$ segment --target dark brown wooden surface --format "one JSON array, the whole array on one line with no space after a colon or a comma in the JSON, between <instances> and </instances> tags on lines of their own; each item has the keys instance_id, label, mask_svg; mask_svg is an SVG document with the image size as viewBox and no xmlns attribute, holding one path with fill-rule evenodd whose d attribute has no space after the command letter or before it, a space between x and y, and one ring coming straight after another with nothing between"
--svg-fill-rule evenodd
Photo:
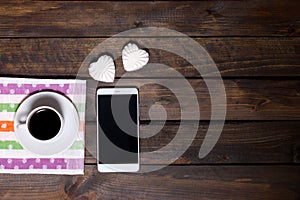
<instances>
[{"instance_id":1,"label":"dark brown wooden surface","mask_svg":"<svg viewBox=\"0 0 300 200\"><path fill-rule=\"evenodd\" d=\"M300 142L299 135L300 123L297 121L285 121L281 122L227 122L224 127L222 134L217 144L207 157L203 159L198 159L198 153L208 128L208 122L200 122L197 134L191 146L174 164L182 164L186 165L191 164L225 164L258 163L272 163L276 164L283 163L300 163ZM140 143L141 155L141 162L144 164L167 164L168 162L165 157L154 159L147 157L144 153L155 151L170 143L175 136L181 124L185 129L184 136L178 141L172 143L171 151L177 151L183 144L182 142L191 136L191 131L192 127L197 127L199 121L186 121L184 122L166 122L161 131L156 135L149 138L141 139ZM86 138L86 163L91 164L96 164L96 142L94 138L96 137L96 124L93 122L89 122L86 128L88 134ZM156 121L153 126L149 126L147 122L142 122L140 129L140 135L143 137L147 136L151 130L162 126L164 122ZM165 152L166 155L171 152Z\"/></svg>"},{"instance_id":2,"label":"dark brown wooden surface","mask_svg":"<svg viewBox=\"0 0 300 200\"><path fill-rule=\"evenodd\" d=\"M6 182L1 187L0 194L2 198L13 200L16 199L42 199L45 197L52 199L158 199L186 199L188 197L194 199L235 199L238 197L241 199L299 199L299 167L295 166L233 166L171 166L159 171L146 174L101 174L97 171L95 166L86 165L85 176L65 176L43 175L0 175L0 182Z\"/></svg>"},{"instance_id":3,"label":"dark brown wooden surface","mask_svg":"<svg viewBox=\"0 0 300 200\"><path fill-rule=\"evenodd\" d=\"M299 2L291 0L289 1L263 2L262 1L244 2L235 1L215 2L194 2L176 1L171 3L167 1L159 2L117 2L113 1L83 2L60 1L58 2L40 1L36 2L10 1L3 1L0 5L0 10L3 12L0 16L0 36L5 37L9 36L14 37L79 37L110 36L126 30L138 27L147 27L154 26L170 28L187 34L191 36L296 36L300 34L299 25Z\"/></svg>"},{"instance_id":4,"label":"dark brown wooden surface","mask_svg":"<svg viewBox=\"0 0 300 200\"><path fill-rule=\"evenodd\" d=\"M165 107L168 117L163 129L155 136L141 140L141 163L146 166L168 164L166 157L151 159L144 155L166 145L174 138L180 123L186 128L182 142L192 134L189 130L199 124L198 132L192 144L184 154L170 166L155 172L143 174L105 174L97 172L95 162L96 138L95 105L95 88L89 87L87 94L87 109L85 174L81 176L35 175L0 175L0 199L199 199L300 199L300 132L300 13L300 3L296 1L276 1L271 2L253 1L194 2L176 1L124 2L114 1L0 1L0 76L9 77L62 78L75 78L82 62L92 49L111 36L136 27L162 27L172 29L188 35L200 44L211 56L222 75L227 97L227 110L226 121L220 139L212 151L203 160L197 157L209 124L211 108L209 94L204 80L189 62L174 54L156 49L148 49L151 63L160 63L170 66L182 74L195 90L201 111L201 121L195 121L194 117L181 121L178 101L171 91L156 84L148 84L140 88L141 102L141 135L146 136L153 129L148 126L150 119L148 113L151 105L160 104ZM173 81L177 91L181 90L180 80L176 79L166 71L154 71L168 76L163 79L155 76L149 80L169 80ZM131 79L122 79L123 84L139 84L145 81L139 74L132 73ZM121 57L116 62L117 67L116 82L124 73ZM157 116L152 118L155 128L164 122ZM166 33L164 43L167 47L174 48L168 41L173 36ZM182 144L181 140L171 145L175 153ZM191 97L183 96L189 109ZM152 73L151 68L145 67L142 72L147 74ZM85 69L78 74L84 78L88 77ZM206 77L215 78L217 73L211 72ZM135 38L143 47L143 38ZM117 48L112 42L108 48ZM102 84L98 86L110 86L114 84ZM207 67L201 64L197 67Z\"/></svg>"},{"instance_id":5,"label":"dark brown wooden surface","mask_svg":"<svg viewBox=\"0 0 300 200\"><path fill-rule=\"evenodd\" d=\"M275 76L296 77L300 75L299 57L300 49L300 38L296 37L270 37L248 37L244 38L236 37L232 37L220 38L214 37L212 38L195 38L196 41L208 51L223 77L270 77ZM61 77L76 77L79 69L84 59L92 49L106 39L100 38L31 38L27 39L4 39L0 40L0 73L9 76L44 77L54 76ZM149 49L150 59L150 63L161 63L172 67L186 77L199 77L200 75L192 65L184 59L174 54L168 52L155 49ZM121 58L116 59L116 76L119 77L123 75L124 71ZM110 44L109 48L117 48L118 45ZM85 70L80 75L86 77L88 76ZM152 69L145 66L144 73ZM214 77L215 73L205 75L210 77ZM173 44L165 44L171 49ZM162 74L169 74L166 70Z\"/></svg>"},{"instance_id":6,"label":"dark brown wooden surface","mask_svg":"<svg viewBox=\"0 0 300 200\"><path fill-rule=\"evenodd\" d=\"M265 79L261 80L249 79L229 79L223 80L226 91L227 101L227 107L226 120L299 120L300 118L300 81L296 80L288 80L284 79L272 80ZM185 110L188 115L184 120L195 120L193 113L195 113L193 107L193 96L186 96L186 87L182 85L182 79L146 79L122 79L122 83L117 84L122 86L144 84L141 88L140 93L140 116L142 120L149 120L149 110L152 105L159 104L164 106L168 115L167 120L181 120L181 110ZM211 106L209 92L203 79L190 79L189 82L196 94L199 102L201 120L210 120L211 114ZM86 119L89 121L95 121L96 117L95 110L95 88L89 87L87 99L87 115ZM161 84L170 83L174 88L167 88L157 84L145 84L145 83L155 81ZM101 83L100 86L105 87L115 85L111 84ZM182 99L184 103L180 106L178 99ZM154 116L153 120L159 120L160 116ZM177 96L173 93L177 91ZM216 92L211 94L218 95ZM216 88L212 91L218 91ZM189 110L192 112L187 112Z\"/></svg>"}]
</instances>

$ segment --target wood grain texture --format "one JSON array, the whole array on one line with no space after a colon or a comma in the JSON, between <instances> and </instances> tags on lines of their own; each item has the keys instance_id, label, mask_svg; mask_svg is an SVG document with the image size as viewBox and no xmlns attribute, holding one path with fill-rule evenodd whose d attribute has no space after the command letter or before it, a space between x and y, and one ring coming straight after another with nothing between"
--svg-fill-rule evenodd
<instances>
[{"instance_id":1,"label":"wood grain texture","mask_svg":"<svg viewBox=\"0 0 300 200\"><path fill-rule=\"evenodd\" d=\"M95 166L86 166L85 175L81 176L30 175L0 175L0 194L2 200L27 199L33 200L45 198L58 199L158 199L227 199L233 199L237 197L245 199L297 199L300 197L299 188L300 181L299 170L299 166L265 166L170 166L162 170L145 174L107 174L99 173Z\"/></svg>"},{"instance_id":2,"label":"wood grain texture","mask_svg":"<svg viewBox=\"0 0 300 200\"><path fill-rule=\"evenodd\" d=\"M150 53L150 63L160 63L171 67L184 76L195 92L200 108L201 120L192 116L195 109L191 96L185 94L186 88L182 83L183 79L175 78L169 69L165 70L146 67L138 73L132 73L130 78L119 80L125 73L120 56L115 61L117 67L116 82L124 81L121 85L143 85L140 89L141 136L145 137L161 127L159 133L146 139L141 139L141 163L147 167L169 164L167 155L178 152L193 133L192 130L200 123L195 139L185 153L169 166L161 170L145 174L129 174L125 173L101 174L96 170L96 138L95 87L112 86L116 84L99 84L88 80L87 110L85 175L81 176L35 175L16 175L0 174L0 199L173 199L300 199L299 187L300 183L300 139L299 135L300 125L300 58L300 26L299 1L282 1L276 0L272 2L223 1L225 2L168 1L134 2L106 1L0 1L0 76L50 78L75 78L82 62L95 46L111 36L133 28L154 27L169 28L191 36L210 54L224 79L227 98L227 111L226 122L220 138L213 150L203 160L197 157L207 131L211 114L211 102L207 87L201 76L188 61L172 53L148 47L152 40L144 41L145 37L134 39L138 44ZM176 134L180 123L182 111L174 92L178 92L178 98L183 98L183 109L191 114L182 122L184 133L179 139L170 143ZM163 46L174 50L181 41L171 42L173 36L166 33L164 39L154 38ZM168 114L165 125L161 120L162 115L159 110L150 117L149 112L152 105L162 105ZM153 158L145 154L159 149L168 144L172 150L163 152L160 158ZM107 49L121 51L117 40L107 45ZM165 83L170 81L173 92L167 88L150 82ZM216 77L216 71L211 71L204 76L211 78ZM197 67L211 69L204 60ZM88 78L87 69L80 70L80 76ZM213 94L219 95L217 88L213 88ZM127 37L123 45L133 39ZM143 74L152 75L148 80ZM158 120L150 122L154 125L148 126L149 120Z\"/></svg>"},{"instance_id":3,"label":"wood grain texture","mask_svg":"<svg viewBox=\"0 0 300 200\"><path fill-rule=\"evenodd\" d=\"M299 57L300 49L300 38L296 37L284 38L279 37L273 38L264 37L252 38L227 37L225 38L194 38L211 56L223 77L248 77L285 76L294 77L300 75L300 61ZM5 76L48 77L52 76L73 78L77 76L81 65L85 58L96 46L104 41L104 38L40 38L38 39L0 39L0 75ZM199 73L191 63L177 55L157 49L148 49L150 56L150 63L159 63L167 65L176 70L185 77L200 77ZM124 76L124 71L121 57L115 59L116 69L116 77ZM106 49L119 49L118 44L108 43ZM84 77L88 77L87 68L82 68L79 75ZM170 49L175 49L173 42L165 42L164 46ZM141 73L151 74L152 67L146 66ZM160 73L169 76L169 71L161 69ZM216 73L212 73L208 74L202 74L210 77L215 77ZM200 68L205 67L205 63L196 66ZM148 47L146 44L141 47ZM133 73L133 76L139 76Z\"/></svg>"},{"instance_id":4,"label":"wood grain texture","mask_svg":"<svg viewBox=\"0 0 300 200\"><path fill-rule=\"evenodd\" d=\"M300 122L287 122L273 122L227 122L224 127L221 136L212 151L203 159L199 159L198 154L208 129L208 123L203 122L199 124L198 132L191 145L185 153L172 164L209 164L224 163L228 164L249 163L253 164L262 163L287 163L291 164L300 162L300 138L299 136ZM169 164L168 156L180 151L184 145L184 142L193 137L192 128L197 127L198 121L190 122L176 122L166 122L166 125L162 122L155 122L150 127L147 123L143 123L140 127L140 136L145 139L140 139L141 164ZM85 162L89 164L96 164L96 123L88 123L86 130L86 157ZM169 144L171 151L163 151L159 157L153 157L146 154L148 152L152 152L160 149ZM183 126L183 136L178 140L172 141L177 133L179 126ZM154 137L144 138L155 130L160 130L159 127L163 127ZM170 156L176 159L177 157Z\"/></svg>"},{"instance_id":5,"label":"wood grain texture","mask_svg":"<svg viewBox=\"0 0 300 200\"><path fill-rule=\"evenodd\" d=\"M263 2L259 1L249 2L228 1L222 2L171 2L123 2L111 1L107 2L103 1L96 2L50 1L40 1L36 2L26 1L11 1L0 3L0 9L1 13L0 18L0 37L93 37L110 36L126 30L138 27L166 27L193 36L289 36L291 35L296 36L300 34L299 9L299 1L283 1Z\"/></svg>"},{"instance_id":6,"label":"wood grain texture","mask_svg":"<svg viewBox=\"0 0 300 200\"><path fill-rule=\"evenodd\" d=\"M300 81L296 80L270 80L230 79L224 81L227 98L227 109L226 120L300 120L300 97L299 93ZM140 114L141 120L149 120L149 109L155 104L152 120L161 120L163 112L158 107L159 104L165 108L167 115L167 120L198 120L199 118L195 117L197 102L194 98L198 99L200 110L200 120L211 120L211 107L210 96L204 80L200 79L190 79L188 82L197 96L193 97L192 95L187 94L187 88L184 84L186 80L180 79L120 79L117 86L135 86L142 85L140 88ZM87 110L86 121L95 121L96 117L95 95L97 84L95 81L89 81L87 95ZM212 88L212 95L220 95L218 88ZM97 86L104 87L112 86L115 84L108 84L102 83ZM169 89L161 85L169 84ZM186 115L182 117L183 110ZM178 100L182 101L181 106ZM220 119L218 115L215 119ZM222 109L220 107L216 109Z\"/></svg>"}]
</instances>

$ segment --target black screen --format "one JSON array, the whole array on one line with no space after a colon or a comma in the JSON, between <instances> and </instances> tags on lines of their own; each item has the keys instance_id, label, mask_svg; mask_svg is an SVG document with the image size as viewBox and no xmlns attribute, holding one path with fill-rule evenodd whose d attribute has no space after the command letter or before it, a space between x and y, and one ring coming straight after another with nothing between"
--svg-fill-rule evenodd
<instances>
[{"instance_id":1,"label":"black screen","mask_svg":"<svg viewBox=\"0 0 300 200\"><path fill-rule=\"evenodd\" d=\"M98 95L98 130L99 134L98 139L98 145L99 143L98 152L99 157L98 160L99 164L123 164L138 163L138 146L137 105L137 95L128 94L128 95L117 94L115 95Z\"/></svg>"}]
</instances>

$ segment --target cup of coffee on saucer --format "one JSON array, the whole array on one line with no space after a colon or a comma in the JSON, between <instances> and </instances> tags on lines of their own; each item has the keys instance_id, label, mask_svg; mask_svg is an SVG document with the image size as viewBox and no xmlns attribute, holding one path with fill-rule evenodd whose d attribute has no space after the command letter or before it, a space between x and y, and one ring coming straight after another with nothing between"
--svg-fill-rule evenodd
<instances>
[{"instance_id":1,"label":"cup of coffee on saucer","mask_svg":"<svg viewBox=\"0 0 300 200\"><path fill-rule=\"evenodd\" d=\"M42 106L36 108L30 112L26 120L26 124L20 124L19 123L18 128L22 128L23 125L31 135L38 140L45 141L53 140L61 134L62 130L63 122L63 118L61 114L58 111L51 107L47 106Z\"/></svg>"},{"instance_id":2,"label":"cup of coffee on saucer","mask_svg":"<svg viewBox=\"0 0 300 200\"><path fill-rule=\"evenodd\" d=\"M61 153L70 147L77 137L79 130L79 118L77 110L71 101L64 96L58 93L50 91L45 91L43 92L39 92L32 95L25 99L20 105L16 113L14 123L16 136L21 145L27 150L37 155L45 156L49 156Z\"/></svg>"}]
</instances>

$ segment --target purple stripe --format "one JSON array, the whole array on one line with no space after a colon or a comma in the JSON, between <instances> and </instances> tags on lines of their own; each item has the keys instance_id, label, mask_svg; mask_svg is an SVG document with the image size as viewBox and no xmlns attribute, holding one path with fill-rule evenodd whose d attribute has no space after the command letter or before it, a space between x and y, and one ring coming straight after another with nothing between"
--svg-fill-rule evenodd
<instances>
[{"instance_id":1,"label":"purple stripe","mask_svg":"<svg viewBox=\"0 0 300 200\"><path fill-rule=\"evenodd\" d=\"M4 85L6 84L0 84L0 94L28 94L39 91L44 90L53 90L58 91L65 94L85 94L85 84L82 84L76 83L74 84L48 84L50 85L42 84L35 84L37 85L31 84L10 84Z\"/></svg>"},{"instance_id":2,"label":"purple stripe","mask_svg":"<svg viewBox=\"0 0 300 200\"><path fill-rule=\"evenodd\" d=\"M16 169L14 170L23 169L73 169L83 169L84 165L84 159L73 159L53 158L55 159L43 158L38 159L36 158L30 158L24 159L20 158L16 159L5 158L1 158L0 161L0 170L3 169Z\"/></svg>"},{"instance_id":3,"label":"purple stripe","mask_svg":"<svg viewBox=\"0 0 300 200\"><path fill-rule=\"evenodd\" d=\"M68 160L67 164L67 168L70 169L84 169L84 159L71 159L69 160Z\"/></svg>"}]
</instances>

